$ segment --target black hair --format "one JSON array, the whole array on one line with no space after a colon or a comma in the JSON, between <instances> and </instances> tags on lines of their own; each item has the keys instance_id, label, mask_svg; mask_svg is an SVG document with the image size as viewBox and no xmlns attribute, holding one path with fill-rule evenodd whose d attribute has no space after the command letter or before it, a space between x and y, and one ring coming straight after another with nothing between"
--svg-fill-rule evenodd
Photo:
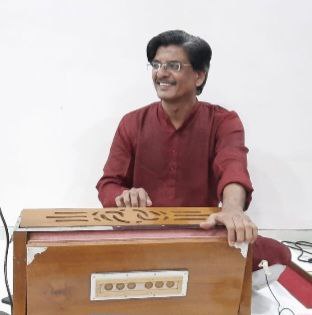
<instances>
[{"instance_id":1,"label":"black hair","mask_svg":"<svg viewBox=\"0 0 312 315\"><path fill-rule=\"evenodd\" d=\"M197 87L197 95L201 94L206 82L212 54L212 50L207 42L199 37L194 36L189 34L184 31L180 30L171 30L159 34L151 39L148 44L146 50L147 54L147 58L149 62L153 61L157 51L160 46L165 46L174 45L181 46L185 51L194 70L197 71L204 71L206 72L204 81L201 86Z\"/></svg>"}]
</instances>

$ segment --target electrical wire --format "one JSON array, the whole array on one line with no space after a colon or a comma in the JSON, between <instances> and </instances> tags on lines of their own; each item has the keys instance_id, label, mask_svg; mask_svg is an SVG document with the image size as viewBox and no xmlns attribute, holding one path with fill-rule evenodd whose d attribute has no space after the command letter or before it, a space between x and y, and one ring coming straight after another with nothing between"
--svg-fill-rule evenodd
<instances>
[{"instance_id":1,"label":"electrical wire","mask_svg":"<svg viewBox=\"0 0 312 315\"><path fill-rule=\"evenodd\" d=\"M13 315L13 301L9 286L7 275L7 260L9 247L10 241L8 228L4 217L2 211L1 206L0 209L0 213L1 219L3 223L5 231L6 239L6 247L5 254L4 267L4 271L5 283L9 299L10 300L11 312Z\"/></svg>"},{"instance_id":2,"label":"electrical wire","mask_svg":"<svg viewBox=\"0 0 312 315\"><path fill-rule=\"evenodd\" d=\"M282 314L284 311L288 311L292 313L291 314L295 315L295 313L289 308L281 308L281 304L280 303L274 294L270 286L268 280L266 272L265 275L266 283L271 293L278 305L278 314L280 315L284 315Z\"/></svg>"},{"instance_id":3,"label":"electrical wire","mask_svg":"<svg viewBox=\"0 0 312 315\"><path fill-rule=\"evenodd\" d=\"M298 241L294 242L290 241L282 241L283 244L292 249L294 249L300 251L300 253L298 257L297 256L298 261L310 263L312 263L312 252L309 251L305 248L311 248L312 250L312 243L307 241ZM305 259L301 258L304 254L307 254L311 256L310 258Z\"/></svg>"}]
</instances>

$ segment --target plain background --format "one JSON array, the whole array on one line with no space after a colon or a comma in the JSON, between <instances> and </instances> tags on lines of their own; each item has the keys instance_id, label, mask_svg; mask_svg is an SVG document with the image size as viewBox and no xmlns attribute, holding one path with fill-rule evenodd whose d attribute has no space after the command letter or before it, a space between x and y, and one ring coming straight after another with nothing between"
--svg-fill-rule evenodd
<instances>
[{"instance_id":1,"label":"plain background","mask_svg":"<svg viewBox=\"0 0 312 315\"><path fill-rule=\"evenodd\" d=\"M14 225L22 208L81 207L99 207L95 185L101 174L117 124L125 113L157 100L146 64L145 48L150 38L165 30L182 29L206 39L214 50L208 82L200 99L237 111L244 123L249 154L249 167L255 190L252 204L248 212L260 228L312 228L311 198L312 156L311 82L312 66L312 2L308 0L239 0L232 1L208 0L176 1L116 0L112 1L88 0L30 0L0 1L0 203L10 226Z\"/></svg>"}]
</instances>

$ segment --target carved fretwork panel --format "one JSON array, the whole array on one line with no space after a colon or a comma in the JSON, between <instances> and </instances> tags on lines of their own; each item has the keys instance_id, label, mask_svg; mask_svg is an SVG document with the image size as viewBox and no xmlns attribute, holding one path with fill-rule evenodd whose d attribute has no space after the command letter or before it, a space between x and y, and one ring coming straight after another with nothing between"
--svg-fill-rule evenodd
<instances>
[{"instance_id":1,"label":"carved fretwork panel","mask_svg":"<svg viewBox=\"0 0 312 315\"><path fill-rule=\"evenodd\" d=\"M157 226L162 225L166 226L197 225L207 219L210 214L219 211L219 208L205 207L178 207L151 207L147 208L115 208L93 209L26 209L22 211L21 218L20 227L42 227L87 226L114 226L118 227L129 226Z\"/></svg>"}]
</instances>

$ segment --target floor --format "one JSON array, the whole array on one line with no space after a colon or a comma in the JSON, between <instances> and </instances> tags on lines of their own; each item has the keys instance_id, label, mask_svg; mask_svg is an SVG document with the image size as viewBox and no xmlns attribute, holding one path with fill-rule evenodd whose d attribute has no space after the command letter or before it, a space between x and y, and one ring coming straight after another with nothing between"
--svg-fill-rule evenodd
<instances>
[{"instance_id":1,"label":"floor","mask_svg":"<svg viewBox=\"0 0 312 315\"><path fill-rule=\"evenodd\" d=\"M253 292L253 310L252 315L271 315L278 314L277 309L278 306L272 295L267 287ZM312 309L307 309L298 301L282 286L276 281L270 284L271 289L278 299L282 307L288 307L297 315L312 315ZM261 235L274 238L278 240L298 241L299 240L312 242L312 230L260 230ZM3 262L5 250L5 237L3 229L0 229L0 259L1 261L0 266L1 270L0 283L0 297L6 297L7 293L5 287L3 272ZM312 263L301 263L297 261L298 253L292 249L292 260L312 275ZM8 276L11 289L12 291L12 246L10 246L8 261ZM0 310L10 314L10 306L0 303ZM291 315L291 312L283 311L280 315ZM12 228L10 228L10 233L12 233Z\"/></svg>"}]
</instances>

